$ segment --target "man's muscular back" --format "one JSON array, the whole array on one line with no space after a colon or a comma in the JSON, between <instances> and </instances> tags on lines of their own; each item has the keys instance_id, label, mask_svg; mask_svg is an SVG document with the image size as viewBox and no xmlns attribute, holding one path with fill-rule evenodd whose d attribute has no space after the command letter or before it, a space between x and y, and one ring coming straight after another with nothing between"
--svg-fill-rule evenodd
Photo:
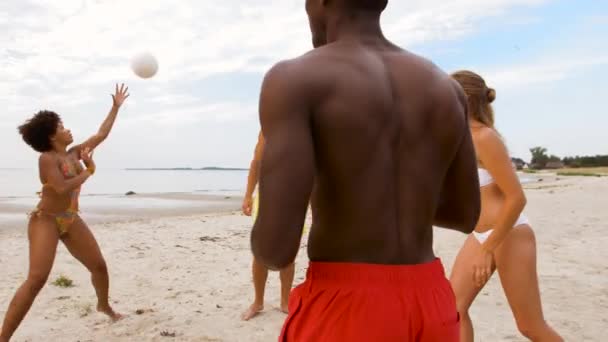
<instances>
[{"instance_id":1,"label":"man's muscular back","mask_svg":"<svg viewBox=\"0 0 608 342\"><path fill-rule=\"evenodd\" d=\"M478 213L470 208L478 207L478 187L473 150L465 114L465 102L460 89L449 77L426 60L402 50L387 42L366 44L358 42L339 41L314 50L300 58L279 64L267 75L261 101L262 128L267 139L266 159L262 164L263 173L285 174L283 180L270 176L268 184L261 183L264 196L271 204L273 196L289 198L280 213L268 214L260 220L280 230L298 230L294 221L299 221L302 203L307 195L311 195L314 217L308 247L310 260L396 264L413 264L432 260L432 225L437 224L465 231L472 231ZM272 99L274 88L281 89L282 99ZM285 258L298 251L287 247ZM264 112L265 104L276 110ZM461 201L470 201L468 205L460 205ZM290 163L284 158L294 158Z\"/></svg>"}]
</instances>

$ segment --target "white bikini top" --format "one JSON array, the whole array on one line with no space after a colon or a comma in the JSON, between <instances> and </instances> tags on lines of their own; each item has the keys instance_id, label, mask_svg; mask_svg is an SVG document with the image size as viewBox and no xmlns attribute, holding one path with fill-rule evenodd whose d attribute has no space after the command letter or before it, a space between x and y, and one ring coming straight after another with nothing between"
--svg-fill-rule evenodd
<instances>
[{"instance_id":1,"label":"white bikini top","mask_svg":"<svg viewBox=\"0 0 608 342\"><path fill-rule=\"evenodd\" d=\"M478 175L480 186L481 187L483 187L493 183L494 181L493 177L492 176L487 170L482 168L478 168Z\"/></svg>"}]
</instances>

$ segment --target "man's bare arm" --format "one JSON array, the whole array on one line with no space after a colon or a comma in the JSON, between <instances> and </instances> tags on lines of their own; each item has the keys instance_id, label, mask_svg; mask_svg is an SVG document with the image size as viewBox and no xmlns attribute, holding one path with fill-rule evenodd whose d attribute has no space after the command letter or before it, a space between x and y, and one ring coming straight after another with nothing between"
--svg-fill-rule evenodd
<instances>
[{"instance_id":1,"label":"man's bare arm","mask_svg":"<svg viewBox=\"0 0 608 342\"><path fill-rule=\"evenodd\" d=\"M313 141L310 126L309 106L305 90L301 88L298 75L293 72L294 62L283 62L272 68L266 76L262 86L260 98L260 119L265 143L260 172L259 190L260 194L259 214L251 234L252 250L255 258L271 269L281 269L293 262L298 252L308 203L312 191L315 165Z\"/></svg>"},{"instance_id":2,"label":"man's bare arm","mask_svg":"<svg viewBox=\"0 0 608 342\"><path fill-rule=\"evenodd\" d=\"M460 121L461 139L455 155L444 179L437 209L435 215L434 225L446 228L457 230L467 234L473 231L477 223L480 212L480 195L476 156L471 134L468 125L468 120L466 106L466 99L459 85L455 90L459 93L458 94L460 105L462 109L461 117L465 119Z\"/></svg>"}]
</instances>

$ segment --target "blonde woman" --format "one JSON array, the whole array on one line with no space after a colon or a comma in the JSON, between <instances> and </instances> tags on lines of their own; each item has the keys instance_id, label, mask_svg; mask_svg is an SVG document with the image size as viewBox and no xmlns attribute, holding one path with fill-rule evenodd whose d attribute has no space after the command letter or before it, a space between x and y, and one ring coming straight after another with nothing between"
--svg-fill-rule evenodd
<instances>
[{"instance_id":1,"label":"blonde woman","mask_svg":"<svg viewBox=\"0 0 608 342\"><path fill-rule=\"evenodd\" d=\"M481 213L474 232L468 237L456 258L450 280L456 296L458 310L461 317L460 342L474 341L473 325L468 311L474 299L492 275L497 270L505 293L520 332L526 337L534 341L560 341L564 340L546 323L543 315L536 266L536 244L535 235L526 217L522 212L526 204L526 198L504 143L494 127L494 116L491 104L496 96L496 92L487 86L482 77L470 71L460 71L451 75L464 90L467 99L469 122L477 157L481 197Z\"/></svg>"}]
</instances>

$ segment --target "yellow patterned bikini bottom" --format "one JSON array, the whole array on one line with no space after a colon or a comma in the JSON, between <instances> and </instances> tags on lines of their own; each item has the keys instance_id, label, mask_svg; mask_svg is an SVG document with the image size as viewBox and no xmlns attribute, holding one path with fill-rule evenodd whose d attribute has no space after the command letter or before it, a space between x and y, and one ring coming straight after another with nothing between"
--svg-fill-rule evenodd
<instances>
[{"instance_id":1,"label":"yellow patterned bikini bottom","mask_svg":"<svg viewBox=\"0 0 608 342\"><path fill-rule=\"evenodd\" d=\"M59 235L61 236L68 233L70 227L75 221L78 216L78 211L76 211L69 209L63 212L59 213L48 213L40 209L36 209L30 213L29 216L34 216L39 217L42 215L49 217L54 218Z\"/></svg>"}]
</instances>

